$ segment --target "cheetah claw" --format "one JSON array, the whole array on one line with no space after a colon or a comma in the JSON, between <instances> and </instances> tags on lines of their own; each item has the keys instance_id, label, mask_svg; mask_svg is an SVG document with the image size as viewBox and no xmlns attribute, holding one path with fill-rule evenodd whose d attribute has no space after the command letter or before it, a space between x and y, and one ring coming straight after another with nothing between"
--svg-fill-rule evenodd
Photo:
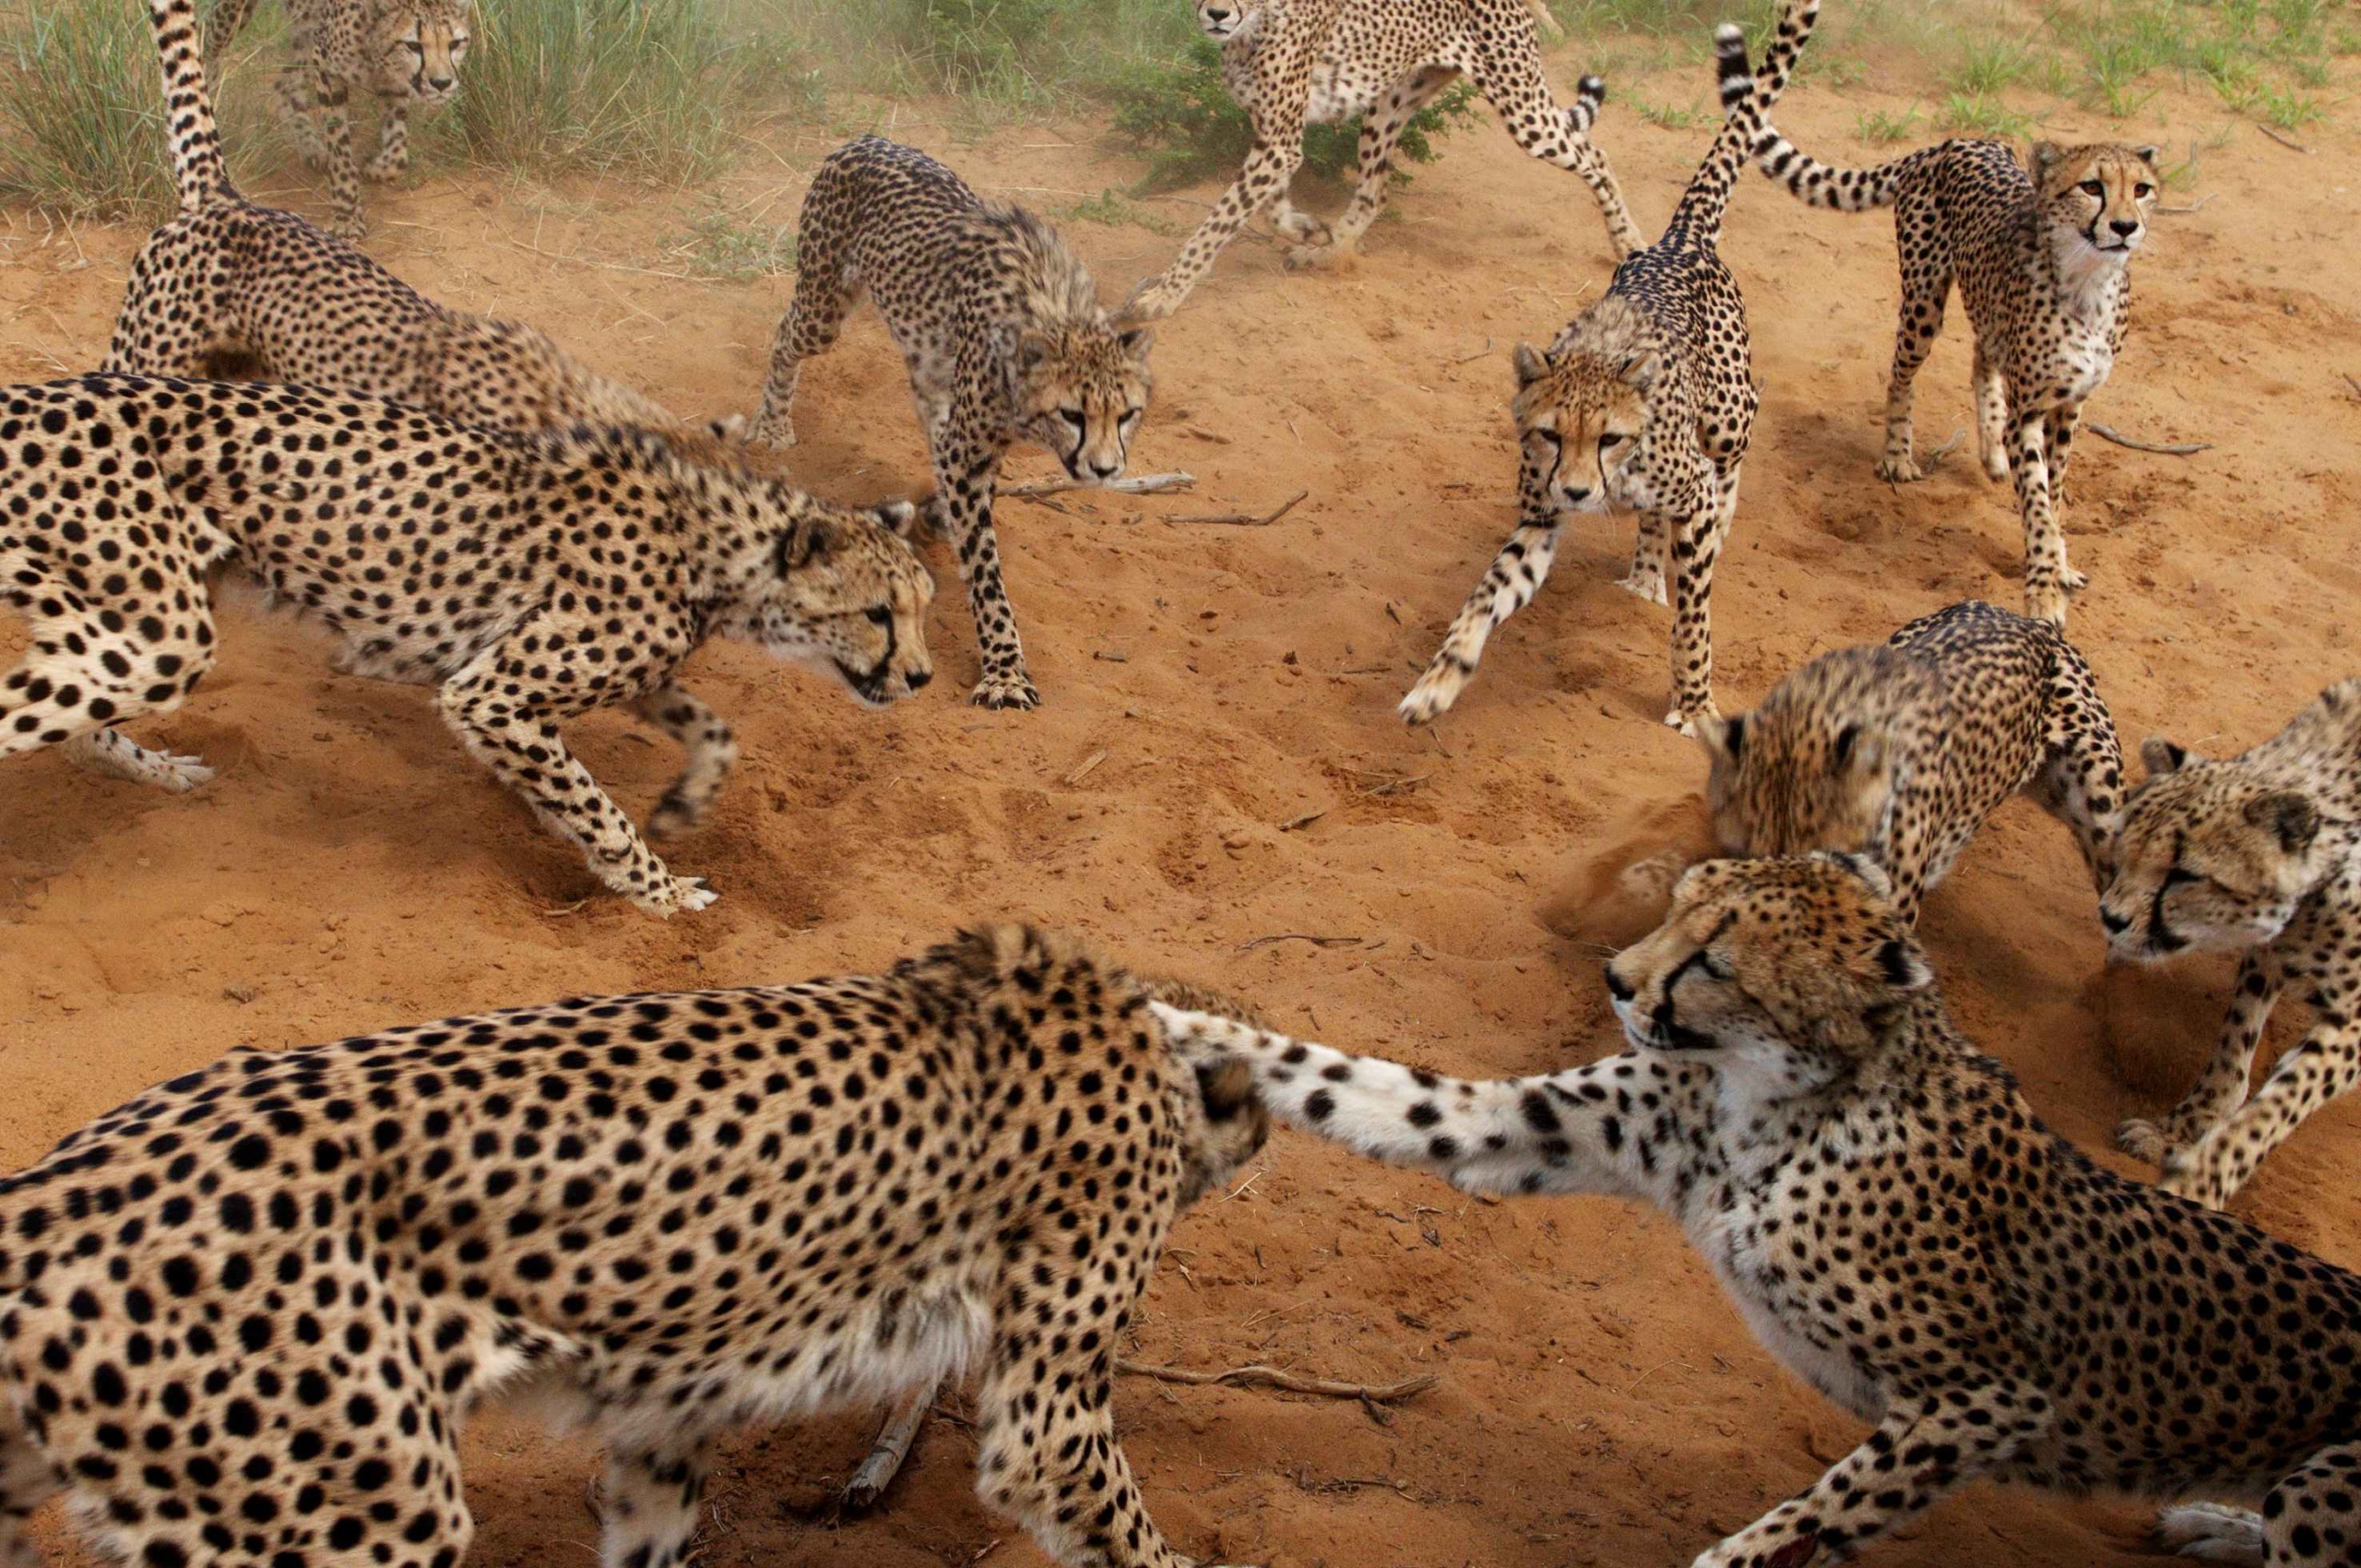
<instances>
[{"instance_id":1,"label":"cheetah claw","mask_svg":"<svg viewBox=\"0 0 2361 1568\"><path fill-rule=\"evenodd\" d=\"M1003 676L987 675L975 688L970 700L973 705L996 710L1014 709L1028 710L1038 707L1040 700L1037 688L1023 673Z\"/></svg>"},{"instance_id":2,"label":"cheetah claw","mask_svg":"<svg viewBox=\"0 0 2361 1568\"><path fill-rule=\"evenodd\" d=\"M1877 467L1878 477L1887 482L1899 485L1917 482L1924 479L1925 474L1911 454L1889 454L1881 458Z\"/></svg>"},{"instance_id":3,"label":"cheetah claw","mask_svg":"<svg viewBox=\"0 0 2361 1568\"><path fill-rule=\"evenodd\" d=\"M2119 1123L2115 1135L2116 1146L2124 1153L2162 1169L2175 1147L2156 1123L2142 1118L2129 1118Z\"/></svg>"},{"instance_id":4,"label":"cheetah claw","mask_svg":"<svg viewBox=\"0 0 2361 1568\"><path fill-rule=\"evenodd\" d=\"M706 885L703 877L670 877L666 885L635 897L634 901L642 909L665 919L678 913L701 911L718 900L719 894Z\"/></svg>"},{"instance_id":5,"label":"cheetah claw","mask_svg":"<svg viewBox=\"0 0 2361 1568\"><path fill-rule=\"evenodd\" d=\"M2252 1562L2263 1560L2265 1550L2262 1516L2251 1511L2206 1503L2198 1503L2161 1509L2153 1530L2157 1545L2180 1556L2236 1562Z\"/></svg>"}]
</instances>

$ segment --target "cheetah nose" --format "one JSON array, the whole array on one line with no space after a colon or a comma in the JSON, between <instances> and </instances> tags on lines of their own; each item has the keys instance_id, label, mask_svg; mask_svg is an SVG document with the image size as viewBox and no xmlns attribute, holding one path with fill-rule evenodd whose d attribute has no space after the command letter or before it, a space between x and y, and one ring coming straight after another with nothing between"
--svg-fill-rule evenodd
<instances>
[{"instance_id":1,"label":"cheetah nose","mask_svg":"<svg viewBox=\"0 0 2361 1568\"><path fill-rule=\"evenodd\" d=\"M1630 1002L1636 993L1634 988L1619 978L1611 964L1605 967L1606 984L1612 998L1619 1002Z\"/></svg>"},{"instance_id":2,"label":"cheetah nose","mask_svg":"<svg viewBox=\"0 0 2361 1568\"><path fill-rule=\"evenodd\" d=\"M1578 487L1566 487L1561 491L1567 502L1579 504L1587 498L1591 492L1590 487L1582 486Z\"/></svg>"},{"instance_id":3,"label":"cheetah nose","mask_svg":"<svg viewBox=\"0 0 2361 1568\"><path fill-rule=\"evenodd\" d=\"M2110 935L2118 935L2128 930L2131 922L2130 918L2102 908L2100 914L2101 922Z\"/></svg>"},{"instance_id":4,"label":"cheetah nose","mask_svg":"<svg viewBox=\"0 0 2361 1568\"><path fill-rule=\"evenodd\" d=\"M2110 228L2117 235L2127 237L2138 232L2141 226L2137 220L2116 220L2110 221Z\"/></svg>"},{"instance_id":5,"label":"cheetah nose","mask_svg":"<svg viewBox=\"0 0 2361 1568\"><path fill-rule=\"evenodd\" d=\"M914 693L924 688L931 682L931 670L922 670L909 672L906 677L908 687Z\"/></svg>"},{"instance_id":6,"label":"cheetah nose","mask_svg":"<svg viewBox=\"0 0 2361 1568\"><path fill-rule=\"evenodd\" d=\"M1120 474L1123 466L1121 459L1111 463L1103 463L1093 460L1088 465L1093 475L1102 481L1112 479Z\"/></svg>"},{"instance_id":7,"label":"cheetah nose","mask_svg":"<svg viewBox=\"0 0 2361 1568\"><path fill-rule=\"evenodd\" d=\"M1231 13L1227 8L1216 8L1208 7L1204 13L1207 20L1214 23L1219 23L1228 19Z\"/></svg>"},{"instance_id":8,"label":"cheetah nose","mask_svg":"<svg viewBox=\"0 0 2361 1568\"><path fill-rule=\"evenodd\" d=\"M437 93L448 92L456 85L456 77L429 77L428 85Z\"/></svg>"}]
</instances>

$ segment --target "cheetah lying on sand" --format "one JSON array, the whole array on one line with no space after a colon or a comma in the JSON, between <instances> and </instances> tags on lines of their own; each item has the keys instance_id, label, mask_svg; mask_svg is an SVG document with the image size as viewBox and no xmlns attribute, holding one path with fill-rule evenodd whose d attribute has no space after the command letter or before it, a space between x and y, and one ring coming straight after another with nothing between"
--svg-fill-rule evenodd
<instances>
[{"instance_id":1,"label":"cheetah lying on sand","mask_svg":"<svg viewBox=\"0 0 2361 1568\"><path fill-rule=\"evenodd\" d=\"M965 934L884 974L763 989L570 1000L285 1051L238 1051L102 1116L0 1188L0 1562L36 1562L24 1519L47 1495L69 1491L94 1541L142 1568L240 1563L276 1568L455 1568L474 1529L460 1487L457 1431L475 1407L499 1400L607 1443L602 1568L676 1568L689 1560L714 1443L731 1429L859 1406L974 1371L979 1494L1068 1568L1190 1568L1151 1521L1114 1428L1112 1380L1119 1343L1176 1216L1259 1150L1269 1127L1245 1065L1175 1041L1147 1012L1148 989L1063 936L1007 925Z\"/></svg>"},{"instance_id":2,"label":"cheetah lying on sand","mask_svg":"<svg viewBox=\"0 0 2361 1568\"><path fill-rule=\"evenodd\" d=\"M152 235L136 257L103 370L196 378L257 379L329 387L404 402L480 428L525 431L583 423L670 429L681 423L670 412L627 387L591 373L531 327L450 310L422 296L350 244L291 213L249 203L232 187L223 166L205 75L196 57L193 0L148 0L167 106L167 127L182 211Z\"/></svg>"},{"instance_id":3,"label":"cheetah lying on sand","mask_svg":"<svg viewBox=\"0 0 2361 1568\"><path fill-rule=\"evenodd\" d=\"M1832 650L1792 672L1749 716L1705 721L1699 732L1711 758L1707 797L1716 838L1726 855L1790 855L1820 849L1861 852L1878 861L1895 883L1895 909L1914 924L1922 900L1995 809L2021 791L2069 826L2098 888L2110 878L2109 846L2123 779L2117 733L2084 659L2052 624L1969 600L1912 622L1882 645Z\"/></svg>"},{"instance_id":4,"label":"cheetah lying on sand","mask_svg":"<svg viewBox=\"0 0 2361 1568\"><path fill-rule=\"evenodd\" d=\"M750 639L777 656L832 669L861 701L883 706L925 684L931 673L922 633L932 581L900 537L916 515L906 502L864 511L833 506L742 467L720 443L598 428L522 437L464 428L403 405L297 388L99 375L0 390L0 599L32 623L31 648L0 682L0 758L57 743L78 764L179 792L211 777L196 760L139 748L115 727L179 706L218 657L208 577L231 567L337 636L347 672L436 686L438 710L469 752L584 854L603 884L659 915L705 907L716 894L670 872L560 738L562 723L600 707L628 705L682 744L688 764L649 823L658 837L694 826L716 797L738 754L729 727L677 682L688 655L715 635Z\"/></svg>"},{"instance_id":5,"label":"cheetah lying on sand","mask_svg":"<svg viewBox=\"0 0 2361 1568\"><path fill-rule=\"evenodd\" d=\"M2307 1116L2361 1082L2361 677L2330 687L2275 736L2231 759L2208 760L2159 737L2142 748L2150 777L2131 792L2124 807L2118 874L2102 897L2101 916L2117 959L2156 964L2187 950L2242 952L2216 1053L2178 1107L2160 1123L2134 1118L2118 1131L2124 1150L2164 1167L2163 1185L2212 1206L2225 1204ZM2283 1054L2261 1088L2246 1098L2253 1059L2273 1004L2291 982L2314 1014L2311 1030Z\"/></svg>"},{"instance_id":6,"label":"cheetah lying on sand","mask_svg":"<svg viewBox=\"0 0 2361 1568\"><path fill-rule=\"evenodd\" d=\"M929 514L947 529L967 587L983 659L973 702L994 708L1031 708L1038 704L1002 576L992 512L1000 465L1012 445L1029 440L1055 456L1077 482L1099 484L1121 475L1152 389L1146 360L1154 337L1135 321L1104 311L1089 276L1052 227L1025 209L982 199L953 171L919 150L871 135L848 143L823 161L801 209L796 295L778 327L751 440L786 445L796 440L791 410L802 362L830 348L863 291L872 295L905 362L938 488Z\"/></svg>"},{"instance_id":7,"label":"cheetah lying on sand","mask_svg":"<svg viewBox=\"0 0 2361 1568\"><path fill-rule=\"evenodd\" d=\"M1818 854L1799 860L1709 861L1683 877L1664 926L1609 962L1606 979L1630 1049L1587 1066L1538 1077L1471 1083L1336 1051L1204 1014L1156 1007L1171 1035L1204 1051L1247 1055L1275 1116L1390 1163L1429 1170L1470 1193L1605 1193L1650 1202L1680 1222L1767 1351L1875 1430L1815 1485L1696 1558L1697 1568L1791 1568L1839 1559L1977 1476L2054 1488L2260 1503L2260 1514L2206 1503L2167 1509L2159 1528L2165 1544L2225 1562L2349 1564L2361 1548L2361 1460L2354 1371L2361 1352L2361 1278L2169 1194L2116 1178L2041 1126L2005 1070L1958 1035L1882 871L1864 857Z\"/></svg>"}]
</instances>

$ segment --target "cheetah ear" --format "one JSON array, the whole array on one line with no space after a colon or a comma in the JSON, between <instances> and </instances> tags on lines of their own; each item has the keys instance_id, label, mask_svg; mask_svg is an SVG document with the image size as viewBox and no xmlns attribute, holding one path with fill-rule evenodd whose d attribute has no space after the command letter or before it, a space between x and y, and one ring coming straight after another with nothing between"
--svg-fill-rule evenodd
<instances>
[{"instance_id":1,"label":"cheetah ear","mask_svg":"<svg viewBox=\"0 0 2361 1568\"><path fill-rule=\"evenodd\" d=\"M1865 731L1859 724L1845 726L1836 738L1833 750L1834 760L1839 768L1858 775L1872 775L1883 769L1889 754L1888 738L1879 731Z\"/></svg>"},{"instance_id":2,"label":"cheetah ear","mask_svg":"<svg viewBox=\"0 0 2361 1568\"><path fill-rule=\"evenodd\" d=\"M1154 345L1156 333L1145 325L1128 325L1123 318L1118 318L1116 324L1118 334L1116 341L1121 352L1134 362L1144 361Z\"/></svg>"},{"instance_id":3,"label":"cheetah ear","mask_svg":"<svg viewBox=\"0 0 2361 1568\"><path fill-rule=\"evenodd\" d=\"M1726 719L1712 717L1701 720L1697 726L1697 737L1707 752L1714 766L1735 769L1740 763L1747 722L1744 716Z\"/></svg>"},{"instance_id":4,"label":"cheetah ear","mask_svg":"<svg viewBox=\"0 0 2361 1568\"><path fill-rule=\"evenodd\" d=\"M1536 350L1530 343L1519 342L1514 350L1513 363L1520 389L1528 386L1544 376L1549 369L1549 362L1545 353Z\"/></svg>"},{"instance_id":5,"label":"cheetah ear","mask_svg":"<svg viewBox=\"0 0 2361 1568\"><path fill-rule=\"evenodd\" d=\"M1867 855L1851 851L1814 850L1811 858L1845 871L1865 885L1869 891L1881 900L1890 900L1893 895L1892 884L1884 868Z\"/></svg>"},{"instance_id":6,"label":"cheetah ear","mask_svg":"<svg viewBox=\"0 0 2361 1568\"><path fill-rule=\"evenodd\" d=\"M1904 939L1893 938L1883 943L1877 951L1877 962L1885 980L1897 990L1913 991L1923 989L1932 983L1934 978L1931 968L1914 944Z\"/></svg>"},{"instance_id":7,"label":"cheetah ear","mask_svg":"<svg viewBox=\"0 0 2361 1568\"><path fill-rule=\"evenodd\" d=\"M1657 352L1651 350L1643 354L1635 355L1626 360L1619 369L1619 378L1630 386L1643 391L1649 388L1656 378L1661 367L1661 357Z\"/></svg>"},{"instance_id":8,"label":"cheetah ear","mask_svg":"<svg viewBox=\"0 0 2361 1568\"><path fill-rule=\"evenodd\" d=\"M2036 140L2031 145L2030 159L2030 169L2037 176L2047 172L2062 156L2062 151L2056 144L2044 140Z\"/></svg>"},{"instance_id":9,"label":"cheetah ear","mask_svg":"<svg viewBox=\"0 0 2361 1568\"><path fill-rule=\"evenodd\" d=\"M2132 149L2142 161L2149 165L2152 171L2160 168L2159 160L2162 151L2156 145L2142 145Z\"/></svg>"},{"instance_id":10,"label":"cheetah ear","mask_svg":"<svg viewBox=\"0 0 2361 1568\"><path fill-rule=\"evenodd\" d=\"M775 568L782 579L810 567L825 558L839 543L835 527L825 518L813 517L798 522L781 532L775 544L773 555Z\"/></svg>"},{"instance_id":11,"label":"cheetah ear","mask_svg":"<svg viewBox=\"0 0 2361 1568\"><path fill-rule=\"evenodd\" d=\"M2153 736L2143 742L2141 748L2141 755L2149 778L2165 777L2180 770L2191 762L2204 760L2186 748L2161 736Z\"/></svg>"},{"instance_id":12,"label":"cheetah ear","mask_svg":"<svg viewBox=\"0 0 2361 1568\"><path fill-rule=\"evenodd\" d=\"M1020 369L1028 373L1038 368L1053 352L1054 346L1048 335L1036 331L1026 331L1020 336L1017 348L1017 357Z\"/></svg>"},{"instance_id":13,"label":"cheetah ear","mask_svg":"<svg viewBox=\"0 0 2361 1568\"><path fill-rule=\"evenodd\" d=\"M2317 809L2307 796L2292 791L2274 791L2248 800L2242 812L2248 824L2274 832L2283 849L2289 854L2300 853L2314 841L2320 825Z\"/></svg>"},{"instance_id":14,"label":"cheetah ear","mask_svg":"<svg viewBox=\"0 0 2361 1568\"><path fill-rule=\"evenodd\" d=\"M881 527L907 541L914 541L919 533L919 507L911 501L906 499L882 503L870 509Z\"/></svg>"}]
</instances>

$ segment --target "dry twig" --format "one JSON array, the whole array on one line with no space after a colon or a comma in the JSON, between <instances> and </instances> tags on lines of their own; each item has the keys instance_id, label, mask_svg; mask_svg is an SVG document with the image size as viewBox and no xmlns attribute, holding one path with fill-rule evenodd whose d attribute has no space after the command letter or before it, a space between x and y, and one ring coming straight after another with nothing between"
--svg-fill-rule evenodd
<instances>
[{"instance_id":1,"label":"dry twig","mask_svg":"<svg viewBox=\"0 0 2361 1568\"><path fill-rule=\"evenodd\" d=\"M1294 932L1285 932L1254 938L1242 944L1238 951L1243 953L1264 945L1292 940L1302 940L1323 948L1357 945L1366 939L1358 935L1325 935Z\"/></svg>"},{"instance_id":2,"label":"dry twig","mask_svg":"<svg viewBox=\"0 0 2361 1568\"><path fill-rule=\"evenodd\" d=\"M2312 148L2296 142L2265 124L2258 121L2255 125L2265 136L2283 146L2302 154L2310 155Z\"/></svg>"},{"instance_id":3,"label":"dry twig","mask_svg":"<svg viewBox=\"0 0 2361 1568\"><path fill-rule=\"evenodd\" d=\"M1305 814L1290 819L1278 825L1277 831L1284 833L1297 830L1321 819L1328 814L1326 810Z\"/></svg>"},{"instance_id":4,"label":"dry twig","mask_svg":"<svg viewBox=\"0 0 2361 1568\"><path fill-rule=\"evenodd\" d=\"M2160 215L2187 215L2196 213L2215 197L2217 193L2209 193L2193 203L2185 206L2161 207L2156 209Z\"/></svg>"},{"instance_id":5,"label":"dry twig","mask_svg":"<svg viewBox=\"0 0 2361 1568\"><path fill-rule=\"evenodd\" d=\"M1062 783L1069 787L1076 786L1093 770L1107 759L1109 753L1105 748L1097 751L1063 777Z\"/></svg>"},{"instance_id":6,"label":"dry twig","mask_svg":"<svg viewBox=\"0 0 2361 1568\"><path fill-rule=\"evenodd\" d=\"M1275 523L1308 497L1308 490L1299 492L1273 512L1261 516L1240 513L1196 514L1172 515L1160 519L1169 523L1264 527Z\"/></svg>"},{"instance_id":7,"label":"dry twig","mask_svg":"<svg viewBox=\"0 0 2361 1568\"><path fill-rule=\"evenodd\" d=\"M2093 433L2112 443L2131 449L2155 454L2176 456L2189 456L2211 449L2211 443L2155 443L2123 435L2106 424L2092 422L2088 427Z\"/></svg>"},{"instance_id":8,"label":"dry twig","mask_svg":"<svg viewBox=\"0 0 2361 1568\"><path fill-rule=\"evenodd\" d=\"M1196 482L1195 475L1180 471L1119 479L1102 483L1089 483L1070 480L1051 481L997 489L996 495L1034 498L1076 490L1099 489L1128 494L1148 494L1189 488Z\"/></svg>"},{"instance_id":9,"label":"dry twig","mask_svg":"<svg viewBox=\"0 0 2361 1568\"><path fill-rule=\"evenodd\" d=\"M1493 351L1493 339L1488 336L1482 348L1476 351L1454 359L1454 364L1464 364L1487 356Z\"/></svg>"},{"instance_id":10,"label":"dry twig","mask_svg":"<svg viewBox=\"0 0 2361 1568\"><path fill-rule=\"evenodd\" d=\"M1298 1376L1265 1365L1251 1365L1216 1372L1147 1364L1122 1359L1116 1363L1119 1372L1189 1385L1265 1386L1287 1392L1384 1405L1403 1402L1435 1386L1441 1379L1433 1374L1425 1374L1391 1384L1365 1384Z\"/></svg>"}]
</instances>

